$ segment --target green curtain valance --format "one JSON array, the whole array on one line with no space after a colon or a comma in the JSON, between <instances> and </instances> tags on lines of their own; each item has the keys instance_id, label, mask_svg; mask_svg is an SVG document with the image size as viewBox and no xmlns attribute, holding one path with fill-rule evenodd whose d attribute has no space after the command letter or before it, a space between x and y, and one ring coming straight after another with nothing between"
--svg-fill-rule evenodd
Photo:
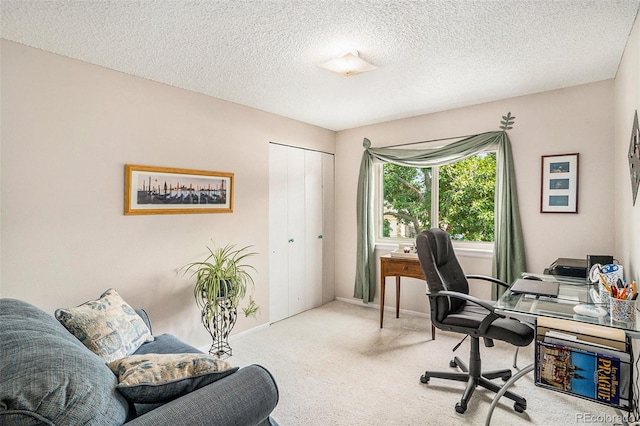
<instances>
[{"instance_id":1,"label":"green curtain valance","mask_svg":"<svg viewBox=\"0 0 640 426\"><path fill-rule=\"evenodd\" d=\"M366 303L373 301L376 285L375 239L376 235L374 212L373 163L374 159L399 165L415 167L428 167L444 165L465 159L493 146L497 148L495 204L495 235L493 265L493 275L499 279L510 282L526 270L526 260L519 211L514 169L510 141L506 131L494 131L468 137L440 148L424 149L371 148L368 138L364 142L365 149L361 161L357 191L357 249L354 297L362 299ZM499 290L494 288L493 296L497 298Z\"/></svg>"}]
</instances>

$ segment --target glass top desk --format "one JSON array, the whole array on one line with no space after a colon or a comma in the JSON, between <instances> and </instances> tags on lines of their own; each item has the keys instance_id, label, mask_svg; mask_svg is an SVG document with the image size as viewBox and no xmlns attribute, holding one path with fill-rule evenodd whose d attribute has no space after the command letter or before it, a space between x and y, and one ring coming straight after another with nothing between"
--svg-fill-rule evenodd
<instances>
[{"instance_id":1,"label":"glass top desk","mask_svg":"<svg viewBox=\"0 0 640 426\"><path fill-rule=\"evenodd\" d=\"M602 304L592 299L590 289L598 290L597 284L590 284L585 279L552 275L534 274L522 274L529 276L534 276L547 281L556 281L560 283L558 297L553 297L525 294L514 294L508 289L495 304L495 308L499 313L519 319L525 322L534 323L536 317L543 316L558 318L622 329L631 338L640 339L640 314L636 303L635 312L635 320L631 322L621 322L613 321L608 313L605 317L593 317L576 314L573 309L578 304L592 304L600 306L609 312L608 304Z\"/></svg>"},{"instance_id":2,"label":"glass top desk","mask_svg":"<svg viewBox=\"0 0 640 426\"><path fill-rule=\"evenodd\" d=\"M542 316L565 319L586 323L600 325L624 330L625 334L632 339L640 339L640 313L635 305L635 321L623 323L611 320L610 313L603 317L594 317L578 315L574 312L573 307L579 304L595 304L609 311L609 307L592 299L590 289L598 290L598 285L590 284L586 279L552 275L526 273L522 276L533 276L548 281L556 281L560 283L558 297L552 297L537 295L515 294L508 290L499 298L495 305L496 312L519 320L535 327L536 318ZM518 372L507 381L496 395L493 400L486 419L485 426L489 426L493 411L499 400L510 386L520 378L534 369L533 363ZM633 401L636 406L637 410L637 401Z\"/></svg>"}]
</instances>

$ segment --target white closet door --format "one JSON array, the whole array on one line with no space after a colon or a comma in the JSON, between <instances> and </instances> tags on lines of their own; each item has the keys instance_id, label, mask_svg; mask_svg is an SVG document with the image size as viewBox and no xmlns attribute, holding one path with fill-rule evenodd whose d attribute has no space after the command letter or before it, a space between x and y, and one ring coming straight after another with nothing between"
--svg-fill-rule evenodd
<instances>
[{"instance_id":1,"label":"white closet door","mask_svg":"<svg viewBox=\"0 0 640 426\"><path fill-rule=\"evenodd\" d=\"M270 144L269 220L270 256L270 321L275 322L335 299L334 264L334 155L274 144Z\"/></svg>"},{"instance_id":2,"label":"white closet door","mask_svg":"<svg viewBox=\"0 0 640 426\"><path fill-rule=\"evenodd\" d=\"M335 300L335 224L334 191L335 193L334 180L334 155L323 153L322 156L323 195L322 200L323 222L323 252L322 275L323 279L322 284L322 304L328 303Z\"/></svg>"},{"instance_id":3,"label":"white closet door","mask_svg":"<svg viewBox=\"0 0 640 426\"><path fill-rule=\"evenodd\" d=\"M289 317L288 245L288 227L287 223L288 187L287 183L288 177L287 166L288 148L280 145L270 144L269 165L270 170L269 191L269 249L270 253L269 260L270 270L269 274L270 306L270 321L275 322Z\"/></svg>"},{"instance_id":4,"label":"white closet door","mask_svg":"<svg viewBox=\"0 0 640 426\"><path fill-rule=\"evenodd\" d=\"M288 149L287 171L288 201L287 209L288 231L288 272L289 294L289 317L305 310L306 303L305 272L305 241L306 237L305 228L305 151L301 149Z\"/></svg>"},{"instance_id":5,"label":"white closet door","mask_svg":"<svg viewBox=\"0 0 640 426\"><path fill-rule=\"evenodd\" d=\"M308 150L305 153L305 171L304 175L305 189L305 210L306 246L305 251L306 267L305 276L306 298L305 309L311 309L322 305L323 267L323 166L322 153Z\"/></svg>"}]
</instances>

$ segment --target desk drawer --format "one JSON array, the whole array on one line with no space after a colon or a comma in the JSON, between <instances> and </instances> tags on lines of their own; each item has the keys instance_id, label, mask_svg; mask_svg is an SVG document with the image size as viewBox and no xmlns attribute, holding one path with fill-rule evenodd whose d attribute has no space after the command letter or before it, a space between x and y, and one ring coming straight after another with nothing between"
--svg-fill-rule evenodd
<instances>
[{"instance_id":1,"label":"desk drawer","mask_svg":"<svg viewBox=\"0 0 640 426\"><path fill-rule=\"evenodd\" d=\"M403 276L416 278L421 279L425 279L419 262L398 261L391 260L383 263L383 271L384 276Z\"/></svg>"}]
</instances>

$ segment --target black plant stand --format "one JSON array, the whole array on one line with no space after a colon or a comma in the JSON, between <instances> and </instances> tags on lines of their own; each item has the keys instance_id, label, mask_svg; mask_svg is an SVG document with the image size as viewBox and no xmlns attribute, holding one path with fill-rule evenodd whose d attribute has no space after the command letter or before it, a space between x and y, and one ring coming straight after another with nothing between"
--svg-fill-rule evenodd
<instances>
[{"instance_id":1,"label":"black plant stand","mask_svg":"<svg viewBox=\"0 0 640 426\"><path fill-rule=\"evenodd\" d=\"M237 320L237 308L233 306L232 300L225 298L221 298L216 301L218 308L218 314L214 315L209 322L207 319L208 313L211 308L207 305L202 312L202 322L205 327L211 336L213 341L209 354L222 359L232 356L232 350L228 342L229 336Z\"/></svg>"}]
</instances>

